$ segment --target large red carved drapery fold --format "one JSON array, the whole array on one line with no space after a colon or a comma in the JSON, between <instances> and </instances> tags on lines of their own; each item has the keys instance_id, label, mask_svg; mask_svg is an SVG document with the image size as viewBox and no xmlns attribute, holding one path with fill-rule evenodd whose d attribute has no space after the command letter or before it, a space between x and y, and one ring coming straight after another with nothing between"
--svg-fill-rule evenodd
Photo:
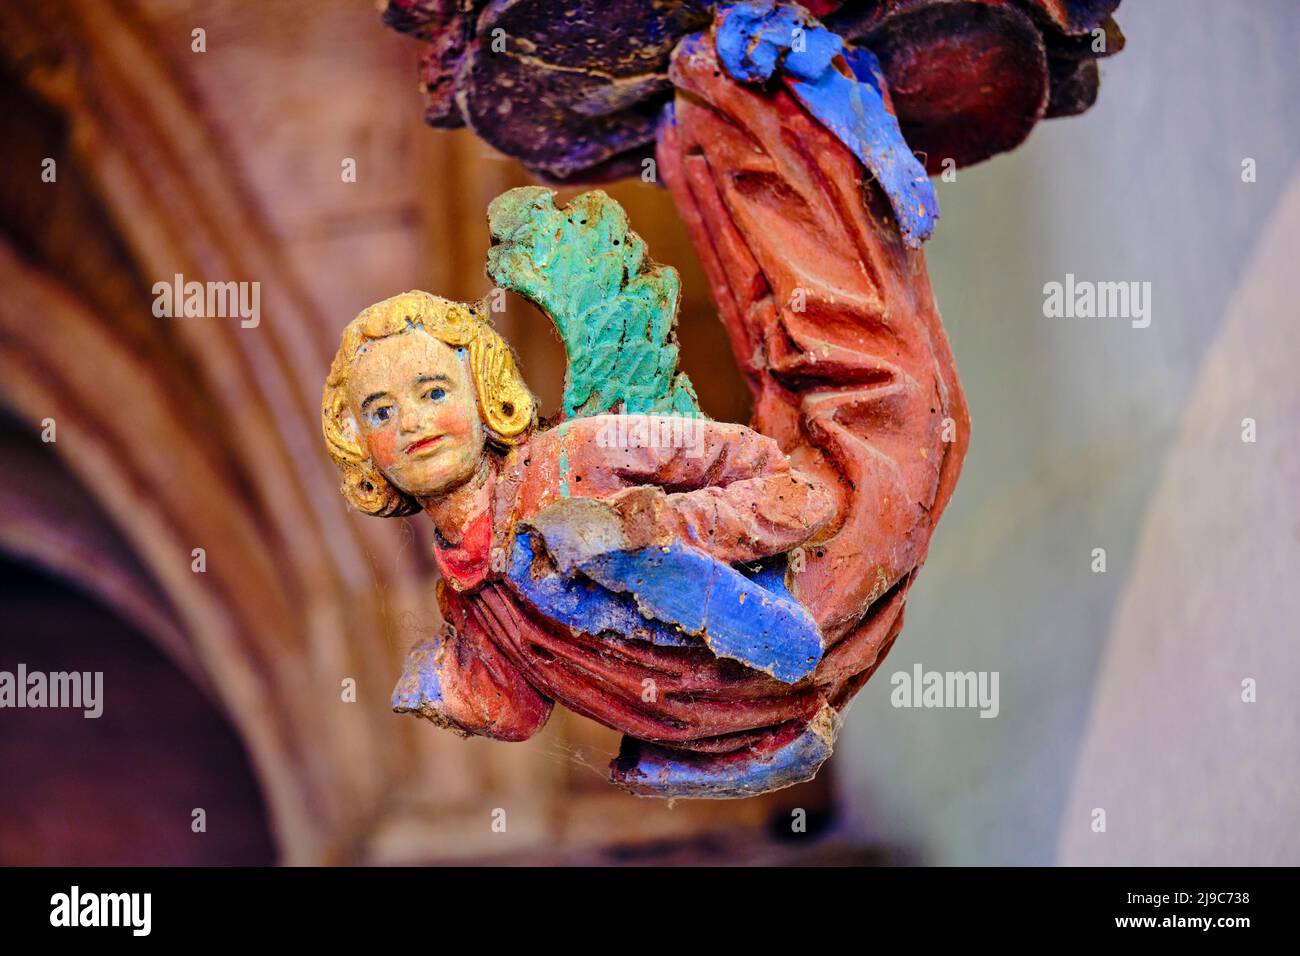
<instances>
[{"instance_id":1,"label":"large red carved drapery fold","mask_svg":"<svg viewBox=\"0 0 1300 956\"><path fill-rule=\"evenodd\" d=\"M661 127L658 163L700 256L736 357L756 400L752 427L776 438L796 466L821 478L838 493L837 517L805 551L805 568L794 575L796 593L821 624L829 648L813 680L840 706L876 667L901 626L903 606L913 573L925 559L931 534L956 482L969 437L968 412L935 304L922 253L905 249L882 196L864 179L861 165L835 137L810 117L786 90L748 89L727 77L708 42L686 46L675 56L670 74L679 91L672 120Z\"/></svg>"}]
</instances>

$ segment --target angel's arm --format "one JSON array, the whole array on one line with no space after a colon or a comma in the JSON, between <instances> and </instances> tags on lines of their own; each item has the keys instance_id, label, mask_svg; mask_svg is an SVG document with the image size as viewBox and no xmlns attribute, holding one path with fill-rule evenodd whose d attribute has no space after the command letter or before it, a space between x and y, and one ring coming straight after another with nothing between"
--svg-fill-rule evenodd
<instances>
[{"instance_id":1,"label":"angel's arm","mask_svg":"<svg viewBox=\"0 0 1300 956\"><path fill-rule=\"evenodd\" d=\"M617 518L627 549L683 543L728 563L752 561L788 551L813 535L835 511L832 496L823 485L793 467L774 440L742 425L694 419L641 416L596 416L568 422L549 439L555 446L547 457L556 462L555 476L572 498L601 498ZM537 510L544 499L532 499L532 510Z\"/></svg>"},{"instance_id":2,"label":"angel's arm","mask_svg":"<svg viewBox=\"0 0 1300 956\"><path fill-rule=\"evenodd\" d=\"M689 419L699 441L690 447L612 441L611 423L636 424L611 415L571 421L533 442L529 450L529 479L518 484L517 519L508 579L521 596L555 620L579 629L612 629L629 635L647 628L697 636L718 656L730 658L790 683L811 674L823 651L815 621L786 588L783 562L741 571L731 565L783 553L815 532L833 510L829 493L793 468L772 440L743 426Z\"/></svg>"}]
</instances>

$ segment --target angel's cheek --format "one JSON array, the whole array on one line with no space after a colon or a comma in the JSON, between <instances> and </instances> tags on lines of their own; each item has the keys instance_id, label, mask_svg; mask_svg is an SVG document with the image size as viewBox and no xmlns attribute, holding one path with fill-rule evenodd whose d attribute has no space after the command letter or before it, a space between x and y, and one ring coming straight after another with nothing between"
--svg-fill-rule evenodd
<instances>
[{"instance_id":1,"label":"angel's cheek","mask_svg":"<svg viewBox=\"0 0 1300 956\"><path fill-rule=\"evenodd\" d=\"M392 429L384 429L370 432L367 437L367 448L371 459L381 471L388 471L397 460L398 455L396 434Z\"/></svg>"},{"instance_id":2,"label":"angel's cheek","mask_svg":"<svg viewBox=\"0 0 1300 956\"><path fill-rule=\"evenodd\" d=\"M434 432L448 436L448 445L456 451L458 459L465 463L477 459L482 443L482 429L475 404L469 402L445 405L436 412L432 423Z\"/></svg>"},{"instance_id":3,"label":"angel's cheek","mask_svg":"<svg viewBox=\"0 0 1300 956\"><path fill-rule=\"evenodd\" d=\"M437 431L446 434L459 446L473 443L478 422L477 410L460 407L452 407L439 415L435 424Z\"/></svg>"}]
</instances>

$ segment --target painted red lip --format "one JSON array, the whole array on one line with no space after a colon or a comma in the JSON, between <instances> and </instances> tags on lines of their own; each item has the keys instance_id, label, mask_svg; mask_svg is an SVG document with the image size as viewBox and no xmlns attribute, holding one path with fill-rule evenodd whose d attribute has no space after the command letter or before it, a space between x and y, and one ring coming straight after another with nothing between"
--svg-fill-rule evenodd
<instances>
[{"instance_id":1,"label":"painted red lip","mask_svg":"<svg viewBox=\"0 0 1300 956\"><path fill-rule=\"evenodd\" d=\"M404 453L409 456L414 454L433 445L442 440L446 436L439 435L433 436L418 440L407 446Z\"/></svg>"}]
</instances>

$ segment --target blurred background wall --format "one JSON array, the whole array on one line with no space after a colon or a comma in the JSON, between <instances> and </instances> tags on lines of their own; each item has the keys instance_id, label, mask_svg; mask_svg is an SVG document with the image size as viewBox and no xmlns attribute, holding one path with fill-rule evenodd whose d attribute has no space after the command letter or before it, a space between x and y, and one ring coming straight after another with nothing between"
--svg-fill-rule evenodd
<instances>
[{"instance_id":1,"label":"blurred background wall","mask_svg":"<svg viewBox=\"0 0 1300 956\"><path fill-rule=\"evenodd\" d=\"M1300 653L1295 581L1300 573L1300 484L1295 466L1300 414L1298 315L1294 287L1300 217L1293 194L1300 174L1300 66L1300 9L1294 3L1149 0L1119 7L1127 49L1101 63L1101 96L1089 113L1038 126L1024 146L938 184L942 220L926 255L973 416L972 445L960 483L908 606L905 637L852 707L837 768L860 831L902 840L930 861L967 864L1300 862ZM997 719L980 719L974 711L893 709L887 675L919 662L927 669L1000 671L1001 710ZM1043 286L1069 273L1084 281L1150 281L1153 307L1148 329L1122 319L1044 318ZM1258 442L1242 442L1242 418L1257 419ZM1241 681L1258 680L1258 702L1243 703ZM1093 809L1107 810L1107 832L1093 833ZM1095 547L1106 549L1106 573L1093 573ZM1254 160L1255 182L1243 182L1243 160Z\"/></svg>"},{"instance_id":2,"label":"blurred background wall","mask_svg":"<svg viewBox=\"0 0 1300 956\"><path fill-rule=\"evenodd\" d=\"M427 522L374 520L346 512L318 434L319 390L341 326L367 304L411 287L469 300L485 293L486 203L528 175L467 134L423 127L414 44L384 28L367 0L226 2L58 0L0 11L0 285L0 352L3 668L104 670L105 716L0 713L0 862L417 862L487 860L1035 863L1300 860L1296 829L1297 662L1293 583L1297 562L1295 308L1287 290L1300 210L1282 200L1297 174L1300 11L1284 0L1238 5L1160 0L1120 7L1128 49L1104 63L1100 102L1085 116L1040 125L1023 148L938 184L943 219L929 249L930 269L971 406L975 432L964 474L909 605L905 637L853 706L835 758L816 782L756 801L653 803L615 792L602 778L617 735L565 712L525 745L463 740L387 710L402 654L437 622ZM610 187L655 256L683 272L682 360L714 417L744 421L749 407L697 263L666 192L638 182ZM889 675L919 662L927 669L1000 672L1000 714L891 708ZM1043 317L1043 284L1069 274L1096 281L1151 281L1152 323ZM262 283L262 321L154 318L150 287L174 276ZM500 323L548 411L558 401L563 354L546 320L515 300ZM791 838L791 809L809 811L809 834ZM1258 443L1241 442L1240 418L1259 419ZM1260 679L1258 702L1240 702L1243 678ZM1107 833L1089 829L1095 807L1108 809ZM208 810L205 834L190 829L196 807ZM1094 548L1106 548L1106 573L1092 572ZM491 831L495 808L507 811L506 833ZM1241 181L1245 158L1256 160L1256 182Z\"/></svg>"}]
</instances>

